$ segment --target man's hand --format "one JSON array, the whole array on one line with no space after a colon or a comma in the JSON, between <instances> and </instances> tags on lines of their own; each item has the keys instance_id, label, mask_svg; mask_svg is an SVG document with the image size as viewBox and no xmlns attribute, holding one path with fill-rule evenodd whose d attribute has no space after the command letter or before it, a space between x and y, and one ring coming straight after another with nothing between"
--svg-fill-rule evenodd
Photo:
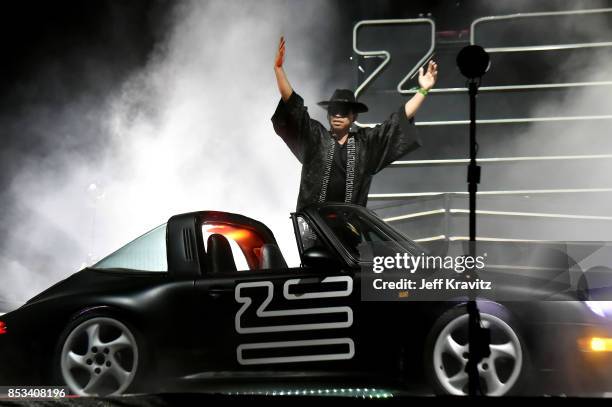
<instances>
[{"instance_id":1,"label":"man's hand","mask_svg":"<svg viewBox=\"0 0 612 407\"><path fill-rule=\"evenodd\" d=\"M438 71L437 70L437 64L433 60L429 62L426 73L422 66L419 70L419 76L418 78L419 86L428 92L436 83ZM412 98L406 102L404 109L406 115L409 119L415 116L416 113L425 99L426 92L416 92Z\"/></svg>"},{"instance_id":2,"label":"man's hand","mask_svg":"<svg viewBox=\"0 0 612 407\"><path fill-rule=\"evenodd\" d=\"M282 68L284 62L285 50L285 40L283 36L281 36L278 49L275 60L275 67L278 68Z\"/></svg>"},{"instance_id":3,"label":"man's hand","mask_svg":"<svg viewBox=\"0 0 612 407\"><path fill-rule=\"evenodd\" d=\"M432 60L428 63L427 72L424 72L423 66L419 70L419 75L418 80L420 87L428 91L435 85L437 78L438 71L437 70L437 64ZM283 44L283 50L284 48L284 42Z\"/></svg>"},{"instance_id":4,"label":"man's hand","mask_svg":"<svg viewBox=\"0 0 612 407\"><path fill-rule=\"evenodd\" d=\"M284 59L285 51L285 40L283 36L281 36L275 60L274 70L277 81L278 88L282 98L286 103L293 92L293 90L288 80L283 68Z\"/></svg>"}]
</instances>

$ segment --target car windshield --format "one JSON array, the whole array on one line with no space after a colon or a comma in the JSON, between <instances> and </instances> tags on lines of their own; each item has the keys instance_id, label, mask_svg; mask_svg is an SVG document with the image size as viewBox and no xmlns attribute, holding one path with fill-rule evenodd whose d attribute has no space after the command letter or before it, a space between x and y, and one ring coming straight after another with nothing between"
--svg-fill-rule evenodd
<instances>
[{"instance_id":1,"label":"car windshield","mask_svg":"<svg viewBox=\"0 0 612 407\"><path fill-rule=\"evenodd\" d=\"M361 208L343 205L327 205L319 209L319 214L325 223L331 230L340 242L355 259L361 259L359 251L360 245L369 244L371 245L383 242L392 242L402 248L414 254L427 253L427 250L423 248L383 221L371 212Z\"/></svg>"},{"instance_id":2,"label":"car windshield","mask_svg":"<svg viewBox=\"0 0 612 407\"><path fill-rule=\"evenodd\" d=\"M90 268L97 269L126 269L138 271L157 272L167 272L168 268L167 262L166 243L166 223L157 227L132 241L116 251L95 264Z\"/></svg>"}]
</instances>

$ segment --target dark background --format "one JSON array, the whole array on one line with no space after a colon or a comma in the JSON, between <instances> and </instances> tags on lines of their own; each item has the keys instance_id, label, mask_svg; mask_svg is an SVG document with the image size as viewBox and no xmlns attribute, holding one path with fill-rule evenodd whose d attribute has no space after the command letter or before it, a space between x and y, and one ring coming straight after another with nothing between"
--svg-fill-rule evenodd
<instances>
[{"instance_id":1,"label":"dark background","mask_svg":"<svg viewBox=\"0 0 612 407\"><path fill-rule=\"evenodd\" d=\"M157 0L133 1L80 1L76 0L43 2L27 0L3 2L0 8L0 48L3 54L3 62L0 66L0 131L2 135L2 159L0 163L0 191L10 181L11 175L24 161L24 157L34 155L44 155L45 151L55 148L53 135L35 131L27 126L22 126L22 118L35 116L50 120L46 114L82 97L101 105L105 97L132 72L144 66L151 51L164 35L166 16L171 10L170 2ZM84 143L90 143L96 140L74 138L71 147L78 148Z\"/></svg>"}]
</instances>

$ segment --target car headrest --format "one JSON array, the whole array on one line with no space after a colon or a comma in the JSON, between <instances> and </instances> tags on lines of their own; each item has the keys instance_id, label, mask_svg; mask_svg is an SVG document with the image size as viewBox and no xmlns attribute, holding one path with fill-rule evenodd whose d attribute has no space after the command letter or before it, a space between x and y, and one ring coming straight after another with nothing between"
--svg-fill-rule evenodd
<instances>
[{"instance_id":1,"label":"car headrest","mask_svg":"<svg viewBox=\"0 0 612 407\"><path fill-rule=\"evenodd\" d=\"M207 241L207 249L209 256L210 272L235 272L237 269L229 242L223 235L217 234L211 234Z\"/></svg>"},{"instance_id":2,"label":"car headrest","mask_svg":"<svg viewBox=\"0 0 612 407\"><path fill-rule=\"evenodd\" d=\"M264 244L261 249L261 262L260 269L271 269L286 268L288 267L286 262L279 247L275 244Z\"/></svg>"}]
</instances>

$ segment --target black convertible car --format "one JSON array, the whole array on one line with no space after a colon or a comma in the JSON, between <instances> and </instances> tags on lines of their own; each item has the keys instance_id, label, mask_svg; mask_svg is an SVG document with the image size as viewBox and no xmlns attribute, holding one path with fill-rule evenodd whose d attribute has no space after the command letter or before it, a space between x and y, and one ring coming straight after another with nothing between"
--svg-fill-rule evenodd
<instances>
[{"instance_id":1,"label":"black convertible car","mask_svg":"<svg viewBox=\"0 0 612 407\"><path fill-rule=\"evenodd\" d=\"M362 261L356 247L363 242L410 241L367 209L347 204L325 204L292 214L302 267L288 267L271 231L262 223L241 215L212 211L174 215L168 222L146 233L94 265L76 273L28 301L24 306L0 317L0 385L66 385L76 395L99 395L191 389L234 392L247 391L313 394L369 392L377 388L406 390L426 387L439 394L466 395L468 378L464 371L468 353L465 301L361 301ZM556 392L576 394L583 391L603 391L610 385L612 337L609 303L579 300L497 302L481 298L479 304L483 324L491 329L491 355L479 364L483 391L489 395ZM412 243L401 247L417 256L425 249Z\"/></svg>"}]
</instances>

